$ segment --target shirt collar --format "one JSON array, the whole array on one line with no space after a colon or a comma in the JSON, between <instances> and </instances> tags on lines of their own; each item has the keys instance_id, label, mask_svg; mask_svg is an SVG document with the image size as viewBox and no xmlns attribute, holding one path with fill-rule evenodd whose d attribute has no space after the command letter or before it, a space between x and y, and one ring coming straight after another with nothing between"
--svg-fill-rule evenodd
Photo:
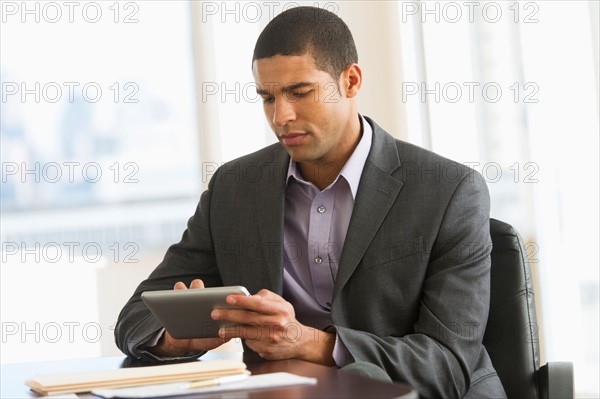
<instances>
[{"instance_id":1,"label":"shirt collar","mask_svg":"<svg viewBox=\"0 0 600 399\"><path fill-rule=\"evenodd\" d=\"M355 199L363 169L371 147L373 130L371 126L362 115L359 115L361 124L362 136L357 146L337 177L332 185L342 176L348 183L354 200ZM313 184L306 181L301 175L298 169L296 162L291 159L288 169L286 183L288 185L291 177L300 182L307 184Z\"/></svg>"}]
</instances>

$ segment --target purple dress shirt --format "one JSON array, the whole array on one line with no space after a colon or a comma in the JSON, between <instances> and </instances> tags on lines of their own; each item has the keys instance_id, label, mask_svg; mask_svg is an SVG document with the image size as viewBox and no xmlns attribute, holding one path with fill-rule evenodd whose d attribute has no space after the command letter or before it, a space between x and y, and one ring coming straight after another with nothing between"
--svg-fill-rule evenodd
<instances>
[{"instance_id":1,"label":"purple dress shirt","mask_svg":"<svg viewBox=\"0 0 600 399\"><path fill-rule=\"evenodd\" d=\"M372 128L360 114L362 136L358 145L334 181L322 191L302 177L295 162L291 160L288 170L285 199L284 232L284 268L283 297L293 305L299 322L322 331L333 325L330 314L333 290L340 259L361 176L372 142ZM352 358L340 339L337 336L333 356L337 366L343 366L351 362Z\"/></svg>"}]
</instances>

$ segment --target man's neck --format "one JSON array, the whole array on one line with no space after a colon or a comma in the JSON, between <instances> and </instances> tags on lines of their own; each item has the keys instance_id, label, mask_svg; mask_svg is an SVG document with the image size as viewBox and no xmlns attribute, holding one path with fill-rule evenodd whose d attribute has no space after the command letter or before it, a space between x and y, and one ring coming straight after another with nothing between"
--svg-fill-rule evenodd
<instances>
[{"instance_id":1,"label":"man's neck","mask_svg":"<svg viewBox=\"0 0 600 399\"><path fill-rule=\"evenodd\" d=\"M321 191L328 187L338 176L358 145L362 137L363 130L361 117L359 115L359 120L357 124L349 130L351 131L356 129L358 133L355 138L346 149L343 150L336 160L332 161L326 160L320 160L313 162L306 162L298 163L298 170L304 179L312 183Z\"/></svg>"}]
</instances>

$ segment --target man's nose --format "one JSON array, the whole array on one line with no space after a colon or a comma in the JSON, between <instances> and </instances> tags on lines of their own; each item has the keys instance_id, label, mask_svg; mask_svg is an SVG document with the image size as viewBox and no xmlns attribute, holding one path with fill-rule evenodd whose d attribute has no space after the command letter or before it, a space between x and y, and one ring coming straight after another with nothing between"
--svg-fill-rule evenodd
<instances>
[{"instance_id":1,"label":"man's nose","mask_svg":"<svg viewBox=\"0 0 600 399\"><path fill-rule=\"evenodd\" d=\"M273 118L273 123L276 125L281 127L284 126L291 121L295 120L295 115L294 104L283 96L283 97L276 100L274 109Z\"/></svg>"}]
</instances>

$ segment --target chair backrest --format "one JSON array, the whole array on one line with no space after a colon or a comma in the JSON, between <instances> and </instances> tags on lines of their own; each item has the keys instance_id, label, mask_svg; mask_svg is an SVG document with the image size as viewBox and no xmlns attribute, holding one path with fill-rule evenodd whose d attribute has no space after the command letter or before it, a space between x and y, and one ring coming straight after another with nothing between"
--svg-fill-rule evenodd
<instances>
[{"instance_id":1,"label":"chair backrest","mask_svg":"<svg viewBox=\"0 0 600 399\"><path fill-rule=\"evenodd\" d=\"M536 372L539 368L540 361L539 356L538 326L536 320L530 268L523 241L515 229L510 225L494 219L490 219L490 230L493 247L491 257L491 287L490 312L483 342L490 355L493 364L509 398L539 398Z\"/></svg>"}]
</instances>

